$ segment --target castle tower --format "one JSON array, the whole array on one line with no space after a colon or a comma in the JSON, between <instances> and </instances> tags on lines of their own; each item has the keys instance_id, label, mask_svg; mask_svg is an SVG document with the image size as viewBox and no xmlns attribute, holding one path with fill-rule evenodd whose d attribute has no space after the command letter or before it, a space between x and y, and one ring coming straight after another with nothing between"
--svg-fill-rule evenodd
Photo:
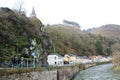
<instances>
[{"instance_id":1,"label":"castle tower","mask_svg":"<svg viewBox=\"0 0 120 80\"><path fill-rule=\"evenodd\" d=\"M33 5L33 7L32 12L30 16L31 17L36 17L36 15L35 10Z\"/></svg>"}]
</instances>

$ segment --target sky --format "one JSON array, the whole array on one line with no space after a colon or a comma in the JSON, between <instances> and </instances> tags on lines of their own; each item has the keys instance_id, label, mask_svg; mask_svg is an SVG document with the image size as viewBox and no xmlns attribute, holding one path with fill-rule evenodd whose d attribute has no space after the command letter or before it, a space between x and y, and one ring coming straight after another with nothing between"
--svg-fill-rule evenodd
<instances>
[{"instance_id":1,"label":"sky","mask_svg":"<svg viewBox=\"0 0 120 80\"><path fill-rule=\"evenodd\" d=\"M80 24L82 30L85 29L99 27L106 24L119 24L120 26L120 0L22 0L24 2L23 4L23 8L26 12L28 17L32 11L33 6L34 6L37 17L41 20L43 24L55 24L62 23L63 19L64 20L74 21ZM21 0L4 0L0 0L0 7L8 7L12 9L16 7Z\"/></svg>"}]
</instances>

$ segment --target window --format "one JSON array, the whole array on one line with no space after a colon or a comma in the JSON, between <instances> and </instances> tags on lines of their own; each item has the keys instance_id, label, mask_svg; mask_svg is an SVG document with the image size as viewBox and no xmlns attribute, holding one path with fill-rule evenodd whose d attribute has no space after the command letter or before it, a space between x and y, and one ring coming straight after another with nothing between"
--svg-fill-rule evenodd
<instances>
[{"instance_id":1,"label":"window","mask_svg":"<svg viewBox=\"0 0 120 80\"><path fill-rule=\"evenodd\" d=\"M54 63L57 64L57 62Z\"/></svg>"},{"instance_id":2,"label":"window","mask_svg":"<svg viewBox=\"0 0 120 80\"><path fill-rule=\"evenodd\" d=\"M55 55L55 59L56 61L56 57Z\"/></svg>"}]
</instances>

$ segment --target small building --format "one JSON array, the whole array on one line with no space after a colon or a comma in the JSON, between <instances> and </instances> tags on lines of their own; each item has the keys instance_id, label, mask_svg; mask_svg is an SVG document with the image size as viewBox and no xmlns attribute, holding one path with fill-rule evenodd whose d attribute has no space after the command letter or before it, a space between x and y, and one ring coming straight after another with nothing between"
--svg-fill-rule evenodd
<instances>
[{"instance_id":1,"label":"small building","mask_svg":"<svg viewBox=\"0 0 120 80\"><path fill-rule=\"evenodd\" d=\"M52 55L48 55L47 58L48 65L55 65L62 66L63 64L63 57L61 55L57 54L50 54Z\"/></svg>"},{"instance_id":2,"label":"small building","mask_svg":"<svg viewBox=\"0 0 120 80\"><path fill-rule=\"evenodd\" d=\"M92 60L94 62L107 62L111 61L112 58L108 57L104 57L100 55L96 56L91 56L89 57L91 61Z\"/></svg>"},{"instance_id":3,"label":"small building","mask_svg":"<svg viewBox=\"0 0 120 80\"><path fill-rule=\"evenodd\" d=\"M76 63L76 60L77 56L73 54L67 54L65 55L64 56L64 61L67 62L72 63Z\"/></svg>"}]
</instances>

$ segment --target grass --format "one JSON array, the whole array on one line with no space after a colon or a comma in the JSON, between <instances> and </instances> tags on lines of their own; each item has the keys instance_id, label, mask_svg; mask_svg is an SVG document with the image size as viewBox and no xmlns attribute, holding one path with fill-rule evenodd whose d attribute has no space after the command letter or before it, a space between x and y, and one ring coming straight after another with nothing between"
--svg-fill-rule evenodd
<instances>
[{"instance_id":1,"label":"grass","mask_svg":"<svg viewBox=\"0 0 120 80\"><path fill-rule=\"evenodd\" d=\"M100 65L110 63L112 62L96 62L96 65Z\"/></svg>"},{"instance_id":2,"label":"grass","mask_svg":"<svg viewBox=\"0 0 120 80\"><path fill-rule=\"evenodd\" d=\"M115 71L120 71L120 66L117 66L115 67L114 68Z\"/></svg>"},{"instance_id":3,"label":"grass","mask_svg":"<svg viewBox=\"0 0 120 80\"><path fill-rule=\"evenodd\" d=\"M120 71L120 51L116 51L115 53L114 51L112 62L114 65L114 70L116 71Z\"/></svg>"},{"instance_id":4,"label":"grass","mask_svg":"<svg viewBox=\"0 0 120 80\"><path fill-rule=\"evenodd\" d=\"M40 67L38 68L15 68L5 69L1 69L0 72L0 76L10 75L14 74L18 74L31 72L38 71L43 71L44 69Z\"/></svg>"}]
</instances>

